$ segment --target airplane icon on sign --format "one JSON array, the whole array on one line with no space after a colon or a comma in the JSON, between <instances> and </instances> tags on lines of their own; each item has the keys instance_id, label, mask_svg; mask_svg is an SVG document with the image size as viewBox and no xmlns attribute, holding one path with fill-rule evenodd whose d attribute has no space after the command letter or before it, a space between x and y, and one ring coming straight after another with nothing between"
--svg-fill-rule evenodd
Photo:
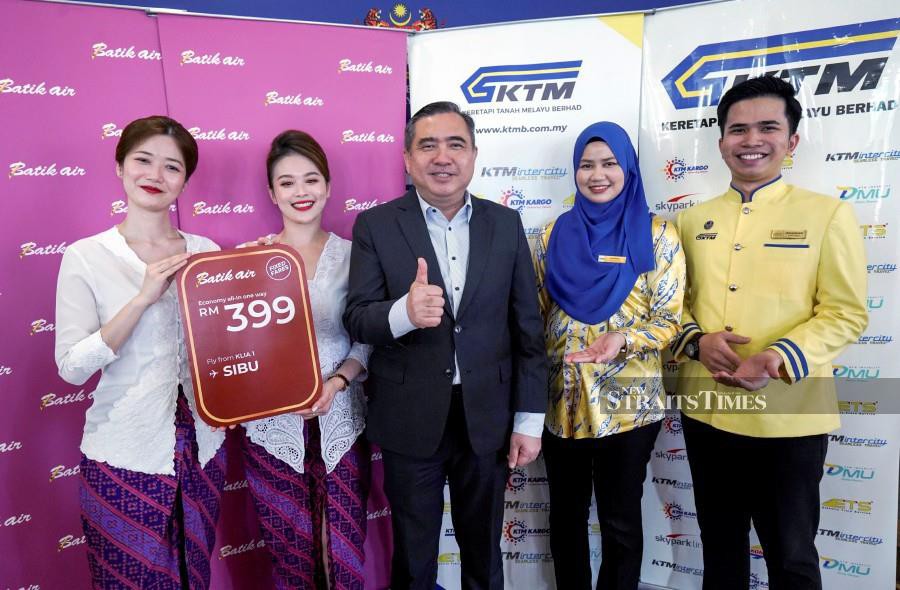
<instances>
[{"instance_id":1,"label":"airplane icon on sign","mask_svg":"<svg viewBox=\"0 0 900 590\"><path fill-rule=\"evenodd\" d=\"M213 370L210 371L209 374L212 378L215 378L217 376L218 372L213 369Z\"/></svg>"}]
</instances>

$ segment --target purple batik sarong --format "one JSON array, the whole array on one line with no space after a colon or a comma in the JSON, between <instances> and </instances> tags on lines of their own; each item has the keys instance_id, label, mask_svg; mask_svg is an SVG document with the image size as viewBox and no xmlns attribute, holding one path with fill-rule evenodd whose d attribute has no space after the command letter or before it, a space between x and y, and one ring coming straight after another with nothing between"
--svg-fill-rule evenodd
<instances>
[{"instance_id":1,"label":"purple batik sarong","mask_svg":"<svg viewBox=\"0 0 900 590\"><path fill-rule=\"evenodd\" d=\"M300 474L262 447L243 437L246 476L266 546L273 560L273 579L277 589L317 590L326 587L326 574L331 590L362 590L364 586L364 548L367 520L366 502L369 484L370 456L368 446L362 438L356 440L331 473L327 473L321 454L320 433L317 419L305 422L304 434L305 444L304 474ZM323 548L323 526L328 540L327 554L328 572L324 569Z\"/></svg>"},{"instance_id":2,"label":"purple batik sarong","mask_svg":"<svg viewBox=\"0 0 900 590\"><path fill-rule=\"evenodd\" d=\"M119 468L83 457L81 464L81 517L85 535L93 587L100 589L126 588L163 590L189 588L193 590L209 588L210 578L210 557L215 541L215 529L219 511L219 502L225 479L224 448L202 470L198 462L193 418L185 398L179 394L176 418L175 476L147 474Z\"/></svg>"}]
</instances>

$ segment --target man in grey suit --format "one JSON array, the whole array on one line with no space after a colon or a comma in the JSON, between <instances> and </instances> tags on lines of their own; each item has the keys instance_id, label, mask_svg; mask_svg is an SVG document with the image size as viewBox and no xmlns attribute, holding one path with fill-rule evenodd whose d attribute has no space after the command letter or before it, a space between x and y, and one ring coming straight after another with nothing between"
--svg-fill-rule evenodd
<instances>
[{"instance_id":1,"label":"man in grey suit","mask_svg":"<svg viewBox=\"0 0 900 590\"><path fill-rule=\"evenodd\" d=\"M386 493L391 504L394 539L392 589L434 589L445 480L449 480L453 524L460 549L463 589L503 589L502 562L499 545L503 513L503 495L509 468L526 465L538 456L547 396L547 369L542 326L530 253L518 212L468 194L476 156L474 122L452 102L429 103L414 115L406 127L404 161L415 188L397 199L361 213L354 224L348 298L344 322L353 340L374 345L368 368L368 437L383 449Z\"/></svg>"}]
</instances>

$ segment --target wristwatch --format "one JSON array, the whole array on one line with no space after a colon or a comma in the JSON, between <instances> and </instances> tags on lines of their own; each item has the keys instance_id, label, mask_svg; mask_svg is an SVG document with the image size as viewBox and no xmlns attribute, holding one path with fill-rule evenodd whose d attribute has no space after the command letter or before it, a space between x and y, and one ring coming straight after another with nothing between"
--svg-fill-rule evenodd
<instances>
[{"instance_id":1,"label":"wristwatch","mask_svg":"<svg viewBox=\"0 0 900 590\"><path fill-rule=\"evenodd\" d=\"M328 379L337 378L343 382L343 386L338 390L341 391L347 389L350 385L350 381L342 374L338 372L334 372Z\"/></svg>"},{"instance_id":2,"label":"wristwatch","mask_svg":"<svg viewBox=\"0 0 900 590\"><path fill-rule=\"evenodd\" d=\"M700 347L699 343L700 339L704 334L700 333L689 340L683 347L683 354L688 358L695 361L699 361Z\"/></svg>"}]
</instances>

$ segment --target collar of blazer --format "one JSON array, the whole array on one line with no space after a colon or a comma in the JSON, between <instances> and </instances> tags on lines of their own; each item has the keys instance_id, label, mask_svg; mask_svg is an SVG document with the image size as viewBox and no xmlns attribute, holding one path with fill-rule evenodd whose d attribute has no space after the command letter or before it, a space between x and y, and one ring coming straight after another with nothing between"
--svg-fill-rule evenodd
<instances>
[{"instance_id":1,"label":"collar of blazer","mask_svg":"<svg viewBox=\"0 0 900 590\"><path fill-rule=\"evenodd\" d=\"M456 316L460 319L477 291L478 285L484 275L484 271L491 257L491 244L493 236L494 225L489 206L480 199L473 195L471 199L472 213L469 225L469 254L465 286ZM400 211L397 218L401 230L415 259L422 256L428 264L429 283L441 286L445 293L445 311L450 318L454 318L437 259L415 189L411 189L402 197L395 201L397 207Z\"/></svg>"}]
</instances>

